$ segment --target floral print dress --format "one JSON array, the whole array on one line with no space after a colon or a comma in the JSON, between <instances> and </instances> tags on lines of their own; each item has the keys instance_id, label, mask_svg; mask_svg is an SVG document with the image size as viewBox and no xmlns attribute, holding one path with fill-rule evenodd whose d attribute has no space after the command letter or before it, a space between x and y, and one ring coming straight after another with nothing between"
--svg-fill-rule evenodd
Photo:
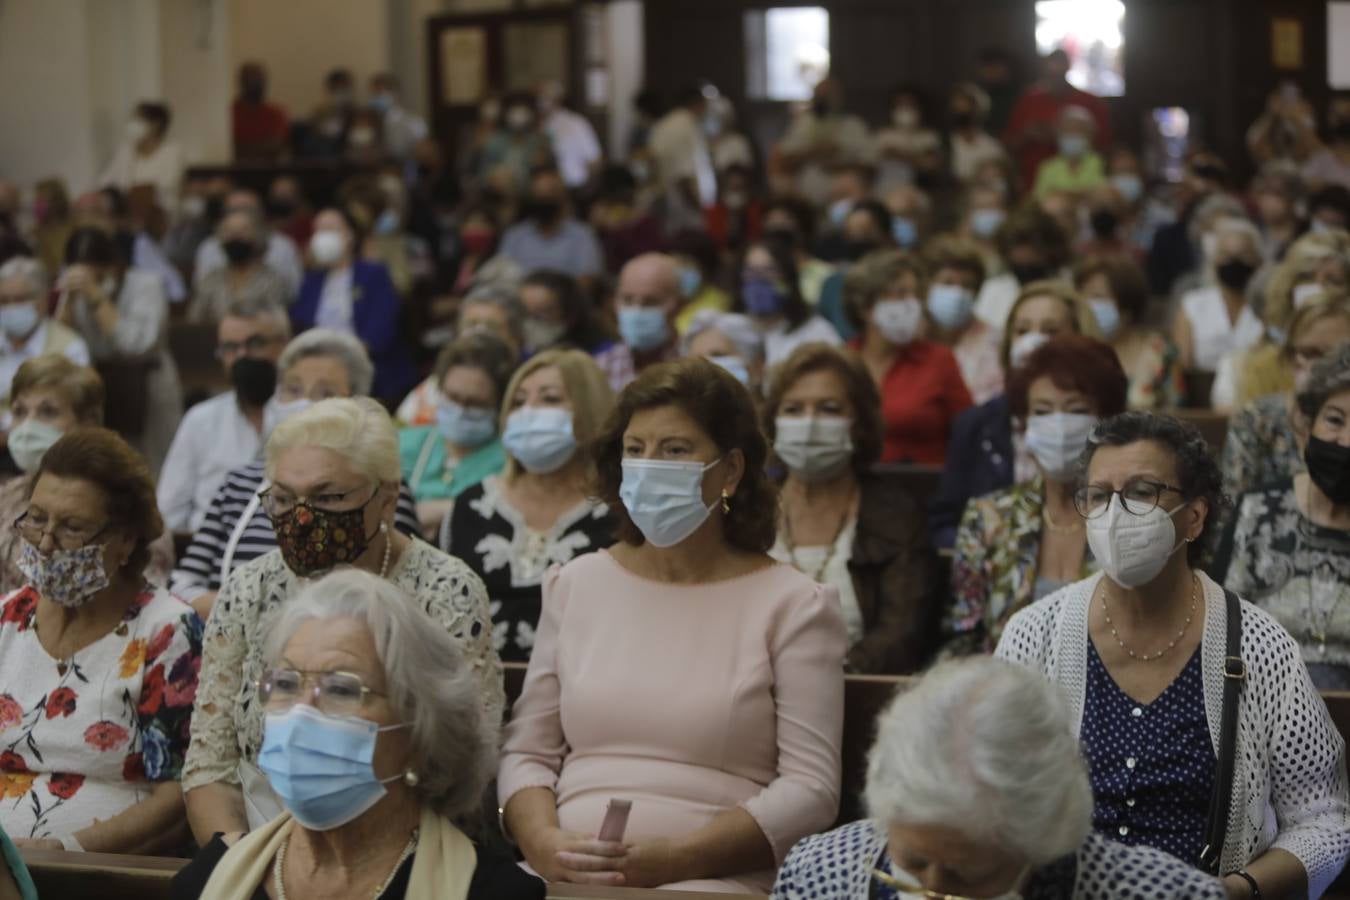
<instances>
[{"instance_id":1,"label":"floral print dress","mask_svg":"<svg viewBox=\"0 0 1350 900\"><path fill-rule=\"evenodd\" d=\"M202 622L191 608L162 589L145 588L113 631L63 661L50 656L37 638L36 613L40 595L31 587L24 587L0 600L0 828L15 838L61 838L116 815L149 796L156 782L178 780L186 748L200 665Z\"/></svg>"}]
</instances>

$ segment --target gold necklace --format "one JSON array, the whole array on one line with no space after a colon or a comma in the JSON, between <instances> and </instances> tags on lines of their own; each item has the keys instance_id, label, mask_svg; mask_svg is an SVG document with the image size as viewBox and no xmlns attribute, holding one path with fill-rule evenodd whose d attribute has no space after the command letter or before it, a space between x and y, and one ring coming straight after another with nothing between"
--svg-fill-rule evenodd
<instances>
[{"instance_id":1,"label":"gold necklace","mask_svg":"<svg viewBox=\"0 0 1350 900\"><path fill-rule=\"evenodd\" d=\"M796 545L792 535L791 516L784 514L784 520L785 531L784 540L791 565L799 571L811 577L813 581L820 583L836 553L839 538L846 526L854 504L856 486L851 490L833 537L829 543L826 555L820 566L815 570L814 574L805 572L796 555Z\"/></svg>"},{"instance_id":2,"label":"gold necklace","mask_svg":"<svg viewBox=\"0 0 1350 900\"><path fill-rule=\"evenodd\" d=\"M1193 586L1190 611L1181 629L1165 648L1154 654L1138 654L1121 639L1110 617L1106 599L1107 591L1104 579L1101 585L1101 604L1106 624L1111 634L1121 649L1125 651L1130 658L1143 662L1149 662L1158 660L1170 652L1178 643L1185 634L1193 620L1197 606L1199 581L1197 576L1193 575Z\"/></svg>"},{"instance_id":3,"label":"gold necklace","mask_svg":"<svg viewBox=\"0 0 1350 900\"><path fill-rule=\"evenodd\" d=\"M415 853L419 838L419 829L415 829L391 871L377 888L372 896L372 900L377 900L382 896L403 866L407 859ZM291 835L288 834L278 849L274 867L274 887L277 900L288 900L284 885L283 872Z\"/></svg>"}]
</instances>

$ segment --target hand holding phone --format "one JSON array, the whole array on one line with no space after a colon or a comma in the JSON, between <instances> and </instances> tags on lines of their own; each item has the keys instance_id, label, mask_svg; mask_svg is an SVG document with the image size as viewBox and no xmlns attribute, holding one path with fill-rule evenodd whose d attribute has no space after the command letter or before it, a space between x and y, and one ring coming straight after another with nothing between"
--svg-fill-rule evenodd
<instances>
[{"instance_id":1,"label":"hand holding phone","mask_svg":"<svg viewBox=\"0 0 1350 900\"><path fill-rule=\"evenodd\" d=\"M618 843L622 842L632 804L629 800L611 799L607 805L605 816L597 836L599 840Z\"/></svg>"}]
</instances>

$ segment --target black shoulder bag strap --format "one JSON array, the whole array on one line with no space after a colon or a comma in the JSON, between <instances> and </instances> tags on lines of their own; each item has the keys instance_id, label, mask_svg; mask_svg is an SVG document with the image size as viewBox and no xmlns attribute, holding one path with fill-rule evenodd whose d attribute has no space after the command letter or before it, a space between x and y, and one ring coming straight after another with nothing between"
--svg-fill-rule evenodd
<instances>
[{"instance_id":1,"label":"black shoulder bag strap","mask_svg":"<svg viewBox=\"0 0 1350 900\"><path fill-rule=\"evenodd\" d=\"M1246 676L1246 666L1240 655L1241 629L1241 612L1239 600L1231 591L1225 590L1226 608L1226 640L1224 666L1224 684L1220 730L1220 741L1213 794L1211 800L1204 848L1200 854L1199 868L1212 875L1218 875L1229 821L1231 798L1234 776L1239 693Z\"/></svg>"}]
</instances>

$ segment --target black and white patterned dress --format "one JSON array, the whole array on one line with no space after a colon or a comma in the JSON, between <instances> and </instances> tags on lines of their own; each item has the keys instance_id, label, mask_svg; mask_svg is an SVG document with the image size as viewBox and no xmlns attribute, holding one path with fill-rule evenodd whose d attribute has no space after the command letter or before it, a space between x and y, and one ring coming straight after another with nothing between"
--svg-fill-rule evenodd
<instances>
[{"instance_id":1,"label":"black and white patterned dress","mask_svg":"<svg viewBox=\"0 0 1350 900\"><path fill-rule=\"evenodd\" d=\"M481 577L487 587L493 623L495 648L503 661L528 661L533 647L540 614L543 576L551 565L563 565L576 557L611 545L613 527L606 505L583 501L561 515L548 532L535 531L527 525L523 514L510 504L503 493L501 480L494 476L463 492L441 525L440 548L465 562Z\"/></svg>"}]
</instances>

